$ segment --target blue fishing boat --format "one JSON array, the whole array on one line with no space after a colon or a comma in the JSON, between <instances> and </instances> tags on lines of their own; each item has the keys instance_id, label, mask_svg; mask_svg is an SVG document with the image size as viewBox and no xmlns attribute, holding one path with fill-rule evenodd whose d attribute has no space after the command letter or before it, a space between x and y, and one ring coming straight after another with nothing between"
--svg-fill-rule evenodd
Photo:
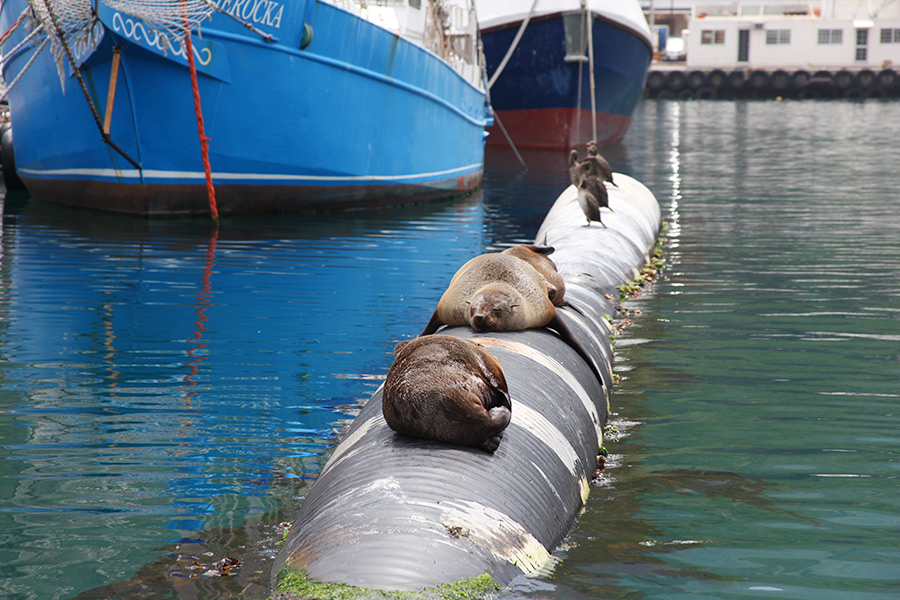
<instances>
[{"instance_id":1,"label":"blue fishing boat","mask_svg":"<svg viewBox=\"0 0 900 600\"><path fill-rule=\"evenodd\" d=\"M616 144L623 139L630 125L633 112L642 97L652 53L651 33L637 0L480 0L476 3L483 42L491 103L497 116L488 144L507 144L503 130L517 147L566 148L583 147L592 138L602 145Z\"/></svg>"},{"instance_id":2,"label":"blue fishing boat","mask_svg":"<svg viewBox=\"0 0 900 600\"><path fill-rule=\"evenodd\" d=\"M477 22L470 0L414 0L367 5L359 0L181 0L6 0L0 9L2 75L8 87L16 171L35 198L67 205L143 215L191 215L216 211L227 214L392 204L450 195L474 189L482 178L486 119L485 96L477 47Z\"/></svg>"}]
</instances>

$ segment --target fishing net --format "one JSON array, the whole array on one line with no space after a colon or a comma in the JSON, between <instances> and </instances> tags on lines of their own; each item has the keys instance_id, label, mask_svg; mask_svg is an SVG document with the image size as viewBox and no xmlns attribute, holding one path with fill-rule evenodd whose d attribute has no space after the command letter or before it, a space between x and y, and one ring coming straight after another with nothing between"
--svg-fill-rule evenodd
<instances>
[{"instance_id":1,"label":"fishing net","mask_svg":"<svg viewBox=\"0 0 900 600\"><path fill-rule=\"evenodd\" d=\"M40 25L51 41L51 50L54 56L63 90L65 86L66 44L76 63L95 50L103 35L103 28L92 9L92 0L28 0L36 20L31 25L32 30ZM163 49L172 48L175 42L180 49L185 34L186 26L192 29L197 28L217 7L209 0L103 0L104 4L120 12L142 20L148 29L148 34L157 34ZM65 40L65 46L62 42L63 35Z\"/></svg>"},{"instance_id":2,"label":"fishing net","mask_svg":"<svg viewBox=\"0 0 900 600\"><path fill-rule=\"evenodd\" d=\"M102 28L97 27L92 13L91 0L29 0L35 20L30 25L31 30L40 26L50 39L52 52L56 63L62 88L65 89L65 66L68 61L65 47L59 35L64 35L70 51L76 61L94 50L102 37Z\"/></svg>"},{"instance_id":3,"label":"fishing net","mask_svg":"<svg viewBox=\"0 0 900 600\"><path fill-rule=\"evenodd\" d=\"M105 4L116 10L141 19L154 31L164 36L170 48L174 40L183 40L185 33L186 26L192 30L199 27L200 23L210 17L216 6L208 0L103 0Z\"/></svg>"}]
</instances>

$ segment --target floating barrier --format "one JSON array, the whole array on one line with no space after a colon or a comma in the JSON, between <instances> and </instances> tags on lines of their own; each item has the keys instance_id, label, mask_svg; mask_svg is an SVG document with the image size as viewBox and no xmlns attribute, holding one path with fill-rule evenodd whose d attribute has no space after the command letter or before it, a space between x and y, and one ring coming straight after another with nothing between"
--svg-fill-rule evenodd
<instances>
[{"instance_id":1,"label":"floating barrier","mask_svg":"<svg viewBox=\"0 0 900 600\"><path fill-rule=\"evenodd\" d=\"M602 370L602 386L587 363L570 346L546 329L480 334L466 327L445 328L439 333L477 340L502 363L512 400L512 420L496 453L401 436L389 429L381 415L382 388L367 402L309 491L273 567L273 584L280 593L317 598L316 585L344 584L361 588L361 594L370 596L373 590L420 591L449 585L475 590L506 585L518 575L536 573L548 566L552 552L564 538L587 498L609 412L609 395L612 384L609 314L613 316L620 286L636 279L655 245L661 222L660 206L647 187L626 175L614 174L618 187L609 186L610 211L603 210L603 223L587 225L572 185L554 203L534 241L556 247L552 258L566 281L566 298L578 309L559 307L562 318Z\"/></svg>"},{"instance_id":2,"label":"floating barrier","mask_svg":"<svg viewBox=\"0 0 900 600\"><path fill-rule=\"evenodd\" d=\"M729 70L677 69L651 69L648 73L645 90L647 97L661 99L680 99L791 98L871 98L900 97L900 75L890 67L880 70L862 69L858 70L842 69L832 70L824 69L812 71L803 69L743 69Z\"/></svg>"}]
</instances>

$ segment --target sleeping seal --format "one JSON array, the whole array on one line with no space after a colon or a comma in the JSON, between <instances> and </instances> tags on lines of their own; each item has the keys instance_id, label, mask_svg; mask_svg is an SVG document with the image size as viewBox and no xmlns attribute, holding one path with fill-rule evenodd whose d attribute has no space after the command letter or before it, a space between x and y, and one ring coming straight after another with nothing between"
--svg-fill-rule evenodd
<instances>
[{"instance_id":1,"label":"sleeping seal","mask_svg":"<svg viewBox=\"0 0 900 600\"><path fill-rule=\"evenodd\" d=\"M558 272L555 264L547 255L552 254L555 250L552 246L532 245L518 245L506 249L501 253L512 255L529 263L544 277L548 290L548 296L555 306L561 306L565 304L565 282Z\"/></svg>"},{"instance_id":2,"label":"sleeping seal","mask_svg":"<svg viewBox=\"0 0 900 600\"><path fill-rule=\"evenodd\" d=\"M501 253L490 253L477 256L463 265L453 277L421 335L432 334L443 325L451 326L468 325L478 332L511 331L545 327L553 330L588 363L602 386L603 380L599 368L560 317L550 299L544 277L529 263L509 254Z\"/></svg>"},{"instance_id":3,"label":"sleeping seal","mask_svg":"<svg viewBox=\"0 0 900 600\"><path fill-rule=\"evenodd\" d=\"M399 343L394 350L395 360L388 372L384 387L382 405L384 417L389 427L399 433L422 438L469 446L477 446L494 453L511 418L511 403L503 371L496 358L475 342L444 335L431 335Z\"/></svg>"}]
</instances>

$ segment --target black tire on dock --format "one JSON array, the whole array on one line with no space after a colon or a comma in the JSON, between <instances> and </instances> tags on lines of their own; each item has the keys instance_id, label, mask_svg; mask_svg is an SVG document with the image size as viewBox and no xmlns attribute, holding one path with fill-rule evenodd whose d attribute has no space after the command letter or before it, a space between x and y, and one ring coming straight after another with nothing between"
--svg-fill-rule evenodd
<instances>
[{"instance_id":1,"label":"black tire on dock","mask_svg":"<svg viewBox=\"0 0 900 600\"><path fill-rule=\"evenodd\" d=\"M871 88L876 83L876 76L874 72L868 69L864 69L856 73L855 80L855 85L867 90Z\"/></svg>"},{"instance_id":2,"label":"black tire on dock","mask_svg":"<svg viewBox=\"0 0 900 600\"><path fill-rule=\"evenodd\" d=\"M658 99L668 100L677 98L674 91L668 89L664 89L660 90L656 97Z\"/></svg>"},{"instance_id":3,"label":"black tire on dock","mask_svg":"<svg viewBox=\"0 0 900 600\"><path fill-rule=\"evenodd\" d=\"M795 90L801 90L805 88L808 84L811 78L810 73L805 70L798 70L791 75L791 87Z\"/></svg>"},{"instance_id":4,"label":"black tire on dock","mask_svg":"<svg viewBox=\"0 0 900 600\"><path fill-rule=\"evenodd\" d=\"M748 81L750 88L758 92L763 90L768 87L770 80L769 75L766 71L760 70L754 70L750 75Z\"/></svg>"},{"instance_id":5,"label":"black tire on dock","mask_svg":"<svg viewBox=\"0 0 900 600\"><path fill-rule=\"evenodd\" d=\"M694 99L695 95L694 91L689 89L685 87L676 93L676 98L681 100Z\"/></svg>"},{"instance_id":6,"label":"black tire on dock","mask_svg":"<svg viewBox=\"0 0 900 600\"><path fill-rule=\"evenodd\" d=\"M888 92L884 88L879 85L875 85L868 89L868 98L885 98L888 96Z\"/></svg>"},{"instance_id":7,"label":"black tire on dock","mask_svg":"<svg viewBox=\"0 0 900 600\"><path fill-rule=\"evenodd\" d=\"M854 77L852 73L846 69L842 69L835 74L834 79L835 86L842 91L846 91L854 85Z\"/></svg>"},{"instance_id":8,"label":"black tire on dock","mask_svg":"<svg viewBox=\"0 0 900 600\"><path fill-rule=\"evenodd\" d=\"M687 76L687 84L691 89L696 90L703 86L706 82L706 75L704 72L697 70L692 70Z\"/></svg>"},{"instance_id":9,"label":"black tire on dock","mask_svg":"<svg viewBox=\"0 0 900 600\"><path fill-rule=\"evenodd\" d=\"M708 73L706 79L707 85L717 92L722 89L726 81L726 73L720 69L716 69Z\"/></svg>"},{"instance_id":10,"label":"black tire on dock","mask_svg":"<svg viewBox=\"0 0 900 600\"><path fill-rule=\"evenodd\" d=\"M877 78L879 83L882 88L888 91L892 90L898 81L897 73L892 69L884 69L878 73Z\"/></svg>"},{"instance_id":11,"label":"black tire on dock","mask_svg":"<svg viewBox=\"0 0 900 600\"><path fill-rule=\"evenodd\" d=\"M864 99L868 97L868 91L858 86L851 86L843 91L842 94L843 98L850 99Z\"/></svg>"},{"instance_id":12,"label":"black tire on dock","mask_svg":"<svg viewBox=\"0 0 900 600\"><path fill-rule=\"evenodd\" d=\"M770 83L772 88L775 92L782 93L788 90L791 83L791 79L789 75L786 71L780 69L773 72L770 77Z\"/></svg>"},{"instance_id":13,"label":"black tire on dock","mask_svg":"<svg viewBox=\"0 0 900 600\"><path fill-rule=\"evenodd\" d=\"M13 144L13 136L11 127L6 126L3 130L0 136L0 157L2 157L2 164L0 164L5 185L7 190L25 190L26 188L24 184L17 174L16 167Z\"/></svg>"},{"instance_id":14,"label":"black tire on dock","mask_svg":"<svg viewBox=\"0 0 900 600\"><path fill-rule=\"evenodd\" d=\"M744 88L746 81L746 76L743 70L735 70L728 74L727 79L727 83L730 88L734 90L741 90Z\"/></svg>"},{"instance_id":15,"label":"black tire on dock","mask_svg":"<svg viewBox=\"0 0 900 600\"><path fill-rule=\"evenodd\" d=\"M666 77L666 85L667 89L677 92L684 88L687 83L687 78L683 71L675 70L669 72Z\"/></svg>"},{"instance_id":16,"label":"black tire on dock","mask_svg":"<svg viewBox=\"0 0 900 600\"><path fill-rule=\"evenodd\" d=\"M717 99L717 93L715 89L708 85L706 85L701 87L694 92L694 97L697 99Z\"/></svg>"},{"instance_id":17,"label":"black tire on dock","mask_svg":"<svg viewBox=\"0 0 900 600\"><path fill-rule=\"evenodd\" d=\"M647 75L646 88L652 92L658 92L666 87L666 77L664 73L657 70L653 70Z\"/></svg>"}]
</instances>

